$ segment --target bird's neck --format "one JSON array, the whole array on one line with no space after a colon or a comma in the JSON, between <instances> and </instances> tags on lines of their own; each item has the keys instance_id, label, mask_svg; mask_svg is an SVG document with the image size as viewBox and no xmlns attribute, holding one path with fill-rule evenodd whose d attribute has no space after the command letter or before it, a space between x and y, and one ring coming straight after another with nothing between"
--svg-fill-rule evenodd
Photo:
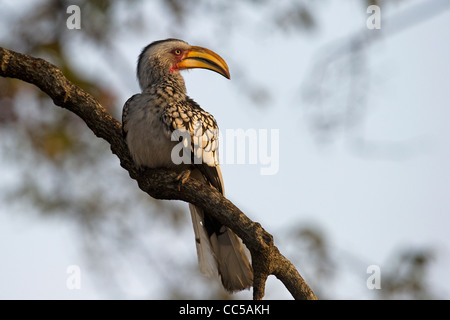
<instances>
[{"instance_id":1,"label":"bird's neck","mask_svg":"<svg viewBox=\"0 0 450 320\"><path fill-rule=\"evenodd\" d=\"M186 89L184 80L182 76L177 72L171 72L161 76L148 83L148 85L141 89L143 92L147 91L154 91L161 92L161 90L166 93L170 93L186 96Z\"/></svg>"}]
</instances>

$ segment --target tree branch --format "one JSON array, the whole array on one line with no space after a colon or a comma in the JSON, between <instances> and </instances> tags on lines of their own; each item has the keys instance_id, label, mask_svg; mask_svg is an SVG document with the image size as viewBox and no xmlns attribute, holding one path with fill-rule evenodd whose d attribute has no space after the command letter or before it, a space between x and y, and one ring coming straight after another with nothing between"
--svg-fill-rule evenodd
<instances>
[{"instance_id":1,"label":"tree branch","mask_svg":"<svg viewBox=\"0 0 450 320\"><path fill-rule=\"evenodd\" d=\"M273 242L273 237L262 228L260 224L252 221L233 204L215 189L190 177L182 186L180 191L176 172L160 169L149 169L141 170L135 167L121 132L121 124L108 113L92 96L70 82L56 66L42 59L36 58L9 50L0 47L0 76L20 79L38 87L50 97L56 105L66 109L78 115L96 135L109 143L112 151L120 160L121 166L129 172L130 177L136 180L140 189L157 199L180 200L191 203L202 208L207 211L223 224L231 228L243 241L251 252L254 272L254 280L253 299L262 299L264 295L265 281L270 274L275 275L286 287L295 299L316 299L315 295L289 260L283 256Z\"/></svg>"}]
</instances>

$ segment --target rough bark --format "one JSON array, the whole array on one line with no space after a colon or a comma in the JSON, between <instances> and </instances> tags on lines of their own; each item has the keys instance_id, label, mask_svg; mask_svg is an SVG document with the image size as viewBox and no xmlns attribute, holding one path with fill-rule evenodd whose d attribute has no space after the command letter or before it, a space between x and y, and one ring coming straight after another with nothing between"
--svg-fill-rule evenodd
<instances>
[{"instance_id":1,"label":"rough bark","mask_svg":"<svg viewBox=\"0 0 450 320\"><path fill-rule=\"evenodd\" d=\"M197 180L190 178L180 186L176 173L161 169L149 169L141 170L135 167L121 132L121 124L108 113L92 96L70 82L56 66L42 59L36 58L9 50L0 47L0 76L5 77L16 78L35 85L50 97L56 105L66 109L78 115L83 120L96 136L105 140L109 143L112 151L120 160L121 166L129 172L130 177L136 180L140 189L157 199L180 200L191 203L204 209L225 225L231 228L244 242L251 252L254 275L253 299L263 299L266 279L271 274L275 275L286 287L295 299L316 299L315 295L290 261L283 256L273 242L273 237L263 229L260 224L251 220L231 202L215 189L201 183Z\"/></svg>"}]
</instances>

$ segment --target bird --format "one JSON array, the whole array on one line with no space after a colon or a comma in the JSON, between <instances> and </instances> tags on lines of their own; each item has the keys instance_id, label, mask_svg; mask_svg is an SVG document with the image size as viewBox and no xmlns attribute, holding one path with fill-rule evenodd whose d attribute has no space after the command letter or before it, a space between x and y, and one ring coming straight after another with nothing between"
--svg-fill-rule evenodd
<instances>
[{"instance_id":1,"label":"bird","mask_svg":"<svg viewBox=\"0 0 450 320\"><path fill-rule=\"evenodd\" d=\"M215 188L225 196L225 189L218 156L218 126L214 117L199 106L187 93L184 79L180 72L187 69L200 68L210 70L230 79L229 69L224 59L214 52L204 47L193 46L182 40L171 38L152 42L143 49L139 56L137 66L137 77L141 92L127 99L122 112L122 131L131 156L137 167L144 168L165 168L177 172L181 184L191 177ZM251 288L253 281L253 273L250 253L240 238L227 226L223 225L208 212L190 203L189 207L194 230L199 269L204 275L214 278L219 278L225 290L231 293ZM182 158L187 161L179 161L180 154L184 154L190 150L190 156ZM185 148L177 150L180 145Z\"/></svg>"}]
</instances>

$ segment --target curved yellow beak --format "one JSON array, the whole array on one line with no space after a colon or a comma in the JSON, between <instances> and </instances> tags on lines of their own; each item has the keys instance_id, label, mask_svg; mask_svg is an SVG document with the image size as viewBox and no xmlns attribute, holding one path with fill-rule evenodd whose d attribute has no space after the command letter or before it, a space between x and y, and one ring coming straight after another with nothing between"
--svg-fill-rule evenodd
<instances>
[{"instance_id":1,"label":"curved yellow beak","mask_svg":"<svg viewBox=\"0 0 450 320\"><path fill-rule=\"evenodd\" d=\"M177 64L179 70L195 68L199 68L208 69L216 72L222 75L228 79L230 79L230 73L228 67L226 63L219 55L212 51L208 49L202 47L196 46L192 46L186 53L182 60Z\"/></svg>"}]
</instances>

